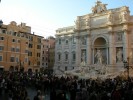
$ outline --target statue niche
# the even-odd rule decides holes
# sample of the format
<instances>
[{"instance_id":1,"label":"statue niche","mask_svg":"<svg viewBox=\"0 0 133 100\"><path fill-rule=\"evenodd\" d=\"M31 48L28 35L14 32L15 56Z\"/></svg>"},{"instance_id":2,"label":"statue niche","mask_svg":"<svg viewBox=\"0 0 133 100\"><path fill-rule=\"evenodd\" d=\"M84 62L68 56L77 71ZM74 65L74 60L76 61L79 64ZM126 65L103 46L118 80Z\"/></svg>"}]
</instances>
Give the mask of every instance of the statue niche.
<instances>
[{"instance_id":1,"label":"statue niche","mask_svg":"<svg viewBox=\"0 0 133 100\"><path fill-rule=\"evenodd\" d=\"M122 63L123 59L123 53L122 48L117 48L116 51L116 57L117 63Z\"/></svg>"}]
</instances>

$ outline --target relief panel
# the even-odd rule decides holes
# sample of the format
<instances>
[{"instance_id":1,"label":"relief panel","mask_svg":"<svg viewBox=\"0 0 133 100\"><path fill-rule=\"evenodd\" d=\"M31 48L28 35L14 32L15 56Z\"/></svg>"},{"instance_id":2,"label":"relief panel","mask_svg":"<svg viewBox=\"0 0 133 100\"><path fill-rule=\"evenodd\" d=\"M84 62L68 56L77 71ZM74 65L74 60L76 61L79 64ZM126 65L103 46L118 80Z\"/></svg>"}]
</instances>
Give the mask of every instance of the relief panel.
<instances>
[{"instance_id":1,"label":"relief panel","mask_svg":"<svg viewBox=\"0 0 133 100\"><path fill-rule=\"evenodd\" d=\"M102 17L93 18L91 21L91 26L93 27L97 27L101 25L106 24L108 21L107 16L100 16Z\"/></svg>"}]
</instances>

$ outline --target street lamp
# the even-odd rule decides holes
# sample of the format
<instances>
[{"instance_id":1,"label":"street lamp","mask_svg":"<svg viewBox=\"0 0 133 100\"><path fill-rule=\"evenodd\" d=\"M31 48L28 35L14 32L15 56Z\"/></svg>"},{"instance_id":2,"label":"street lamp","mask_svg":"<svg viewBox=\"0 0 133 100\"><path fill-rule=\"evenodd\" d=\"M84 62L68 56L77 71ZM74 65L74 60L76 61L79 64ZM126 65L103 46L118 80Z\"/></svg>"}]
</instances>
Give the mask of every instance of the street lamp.
<instances>
[{"instance_id":1,"label":"street lamp","mask_svg":"<svg viewBox=\"0 0 133 100\"><path fill-rule=\"evenodd\" d=\"M129 80L130 79L129 74L129 66L130 68L129 63L129 57L127 57L127 61L124 60L123 62L124 64L124 68L126 68L127 72L127 79Z\"/></svg>"}]
</instances>

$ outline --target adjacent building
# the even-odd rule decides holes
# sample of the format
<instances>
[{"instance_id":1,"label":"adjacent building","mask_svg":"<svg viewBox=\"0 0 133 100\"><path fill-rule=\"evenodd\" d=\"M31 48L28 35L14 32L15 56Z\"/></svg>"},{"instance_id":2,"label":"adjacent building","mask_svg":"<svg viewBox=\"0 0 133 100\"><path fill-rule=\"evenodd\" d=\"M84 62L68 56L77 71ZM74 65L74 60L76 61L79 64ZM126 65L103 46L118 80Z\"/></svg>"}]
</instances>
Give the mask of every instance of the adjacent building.
<instances>
[{"instance_id":1,"label":"adjacent building","mask_svg":"<svg viewBox=\"0 0 133 100\"><path fill-rule=\"evenodd\" d=\"M125 6L118 8L111 9L107 9L107 4L103 4L103 3L99 1L98 0L93 8L92 6L92 13L81 16L77 16L77 18L75 22L75 25L66 27L60 28L56 30L56 34L55 53L55 63L54 67L55 73L61 73L65 71L74 69L75 67L86 66L101 64L107 65L107 66L116 68L119 67L123 67L123 61L128 59L129 57L129 61L128 61L130 65L133 65L133 17L130 13L129 8Z\"/></svg>"},{"instance_id":2,"label":"adjacent building","mask_svg":"<svg viewBox=\"0 0 133 100\"><path fill-rule=\"evenodd\" d=\"M42 59L42 45L43 37L41 36L36 35L33 33L34 34L30 34L28 35L29 39L29 42L28 53L29 51L28 56L29 59L28 64L30 69L34 71L36 70L40 71L38 70L43 66L41 65Z\"/></svg>"},{"instance_id":3,"label":"adjacent building","mask_svg":"<svg viewBox=\"0 0 133 100\"><path fill-rule=\"evenodd\" d=\"M50 46L48 52L49 50L49 59L48 64L49 62L48 67L49 69L53 69L55 61L55 38L53 37L49 37L49 39L50 45L48 46Z\"/></svg>"},{"instance_id":4,"label":"adjacent building","mask_svg":"<svg viewBox=\"0 0 133 100\"><path fill-rule=\"evenodd\" d=\"M37 70L40 69L41 65L42 52L41 54L42 41L43 37L41 36L36 35L31 33L31 27L25 25L27 24L23 23L22 22L19 26L15 21L13 21L8 25L4 25L3 23L0 27L0 68L6 70L13 70L22 68L26 71L29 69L33 70L33 71L37 69Z\"/></svg>"},{"instance_id":5,"label":"adjacent building","mask_svg":"<svg viewBox=\"0 0 133 100\"><path fill-rule=\"evenodd\" d=\"M54 61L55 55L54 57L55 52L54 48L55 50L55 38L51 36L47 37L49 38L43 39L43 43L42 56L42 67L47 68L48 68L52 69L54 65Z\"/></svg>"}]
</instances>

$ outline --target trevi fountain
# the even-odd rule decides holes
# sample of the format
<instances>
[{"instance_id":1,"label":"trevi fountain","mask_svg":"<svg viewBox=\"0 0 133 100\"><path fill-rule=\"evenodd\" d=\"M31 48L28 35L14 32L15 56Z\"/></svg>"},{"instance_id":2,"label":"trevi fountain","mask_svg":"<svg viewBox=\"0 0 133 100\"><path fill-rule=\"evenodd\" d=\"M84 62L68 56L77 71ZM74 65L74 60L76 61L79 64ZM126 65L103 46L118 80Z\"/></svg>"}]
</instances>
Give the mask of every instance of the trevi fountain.
<instances>
[{"instance_id":1,"label":"trevi fountain","mask_svg":"<svg viewBox=\"0 0 133 100\"><path fill-rule=\"evenodd\" d=\"M56 30L56 38L55 57L55 61L54 70L56 74L63 75L61 74L77 76L81 78L92 78L94 79L99 78L103 79L108 78L113 78L119 76L125 78L127 78L128 75L133 77L133 69L130 67L133 66L133 17L130 13L129 7L125 6L117 8L109 9L106 8L107 4L102 3L102 2L98 0L92 8L92 13L86 14L81 16L77 16L77 17L73 26L66 27L60 28ZM129 74L128 73L128 68L124 68L125 66L129 66ZM127 61L126 65L124 65L124 61Z\"/></svg>"}]
</instances>

